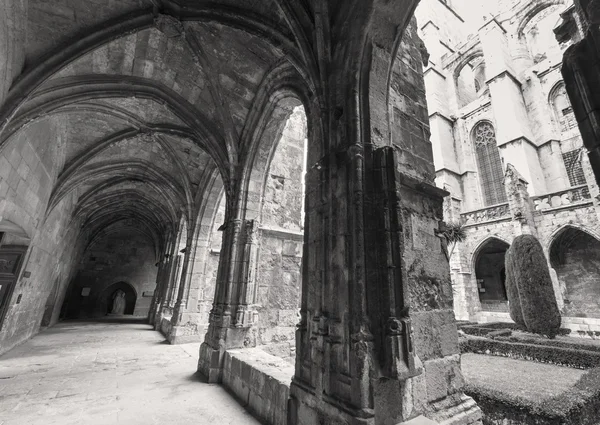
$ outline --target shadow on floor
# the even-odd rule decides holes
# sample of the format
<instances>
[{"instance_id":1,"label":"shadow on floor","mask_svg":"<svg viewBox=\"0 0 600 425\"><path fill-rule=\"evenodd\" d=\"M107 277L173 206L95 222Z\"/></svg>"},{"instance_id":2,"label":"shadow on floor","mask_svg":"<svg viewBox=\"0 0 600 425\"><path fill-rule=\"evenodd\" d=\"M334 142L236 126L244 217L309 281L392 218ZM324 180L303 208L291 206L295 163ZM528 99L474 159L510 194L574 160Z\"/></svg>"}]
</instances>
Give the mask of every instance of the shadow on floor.
<instances>
[{"instance_id":1,"label":"shadow on floor","mask_svg":"<svg viewBox=\"0 0 600 425\"><path fill-rule=\"evenodd\" d=\"M107 323L130 324L148 324L148 320L146 317L124 316L106 316L104 317L92 318L74 319L70 319L62 320L60 323L66 324L79 322L92 323Z\"/></svg>"},{"instance_id":2,"label":"shadow on floor","mask_svg":"<svg viewBox=\"0 0 600 425\"><path fill-rule=\"evenodd\" d=\"M196 372L188 377L187 380L191 382L197 382L201 383L208 384L208 379L205 375L198 371L196 371Z\"/></svg>"}]
</instances>

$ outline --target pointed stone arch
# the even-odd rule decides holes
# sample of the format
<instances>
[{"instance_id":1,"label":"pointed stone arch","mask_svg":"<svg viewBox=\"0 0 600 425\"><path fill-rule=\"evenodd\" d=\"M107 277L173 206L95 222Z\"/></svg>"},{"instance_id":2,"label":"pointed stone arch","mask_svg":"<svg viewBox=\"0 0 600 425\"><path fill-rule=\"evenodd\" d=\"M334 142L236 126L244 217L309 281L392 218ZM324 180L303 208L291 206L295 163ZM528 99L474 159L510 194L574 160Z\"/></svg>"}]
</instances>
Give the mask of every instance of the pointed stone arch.
<instances>
[{"instance_id":1,"label":"pointed stone arch","mask_svg":"<svg viewBox=\"0 0 600 425\"><path fill-rule=\"evenodd\" d=\"M510 246L508 242L496 236L492 236L487 238L479 244L473 255L473 267L477 284L477 288L482 308L485 311L493 311L506 312L506 307L507 297L505 285L505 270L504 265L506 252Z\"/></svg>"},{"instance_id":2,"label":"pointed stone arch","mask_svg":"<svg viewBox=\"0 0 600 425\"><path fill-rule=\"evenodd\" d=\"M600 238L591 230L579 225L569 224L563 226L555 231L548 247L548 252L551 266L556 272L562 297L564 301L563 314L567 316L600 318Z\"/></svg>"}]
</instances>

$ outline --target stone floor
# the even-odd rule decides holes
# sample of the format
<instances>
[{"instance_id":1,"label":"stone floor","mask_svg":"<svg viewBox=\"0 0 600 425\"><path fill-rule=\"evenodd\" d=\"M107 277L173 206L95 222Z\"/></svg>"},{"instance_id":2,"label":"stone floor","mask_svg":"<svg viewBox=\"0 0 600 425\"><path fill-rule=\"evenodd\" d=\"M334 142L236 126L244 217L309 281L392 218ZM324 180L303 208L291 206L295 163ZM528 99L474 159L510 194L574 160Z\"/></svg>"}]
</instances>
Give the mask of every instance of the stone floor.
<instances>
[{"instance_id":1,"label":"stone floor","mask_svg":"<svg viewBox=\"0 0 600 425\"><path fill-rule=\"evenodd\" d=\"M133 322L123 323L65 322L43 332L29 341L0 357L0 425L44 424L81 425L144 424L179 425L192 424L196 425L211 424L259 425L222 387L203 383L195 374L199 344L191 344L172 346L165 343L163 337L147 325Z\"/></svg>"}]
</instances>

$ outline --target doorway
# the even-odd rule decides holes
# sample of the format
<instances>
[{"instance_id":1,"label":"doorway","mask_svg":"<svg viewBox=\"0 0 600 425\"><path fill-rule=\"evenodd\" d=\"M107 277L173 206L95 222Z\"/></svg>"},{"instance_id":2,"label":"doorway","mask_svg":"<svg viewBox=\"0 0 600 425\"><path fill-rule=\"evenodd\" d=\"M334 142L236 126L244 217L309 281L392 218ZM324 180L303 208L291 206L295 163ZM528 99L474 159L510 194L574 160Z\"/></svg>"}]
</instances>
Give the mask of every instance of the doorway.
<instances>
[{"instance_id":1,"label":"doorway","mask_svg":"<svg viewBox=\"0 0 600 425\"><path fill-rule=\"evenodd\" d=\"M5 317L10 305L10 301L16 285L23 260L27 247L23 246L11 246L9 245L0 247L0 329L2 328Z\"/></svg>"}]
</instances>

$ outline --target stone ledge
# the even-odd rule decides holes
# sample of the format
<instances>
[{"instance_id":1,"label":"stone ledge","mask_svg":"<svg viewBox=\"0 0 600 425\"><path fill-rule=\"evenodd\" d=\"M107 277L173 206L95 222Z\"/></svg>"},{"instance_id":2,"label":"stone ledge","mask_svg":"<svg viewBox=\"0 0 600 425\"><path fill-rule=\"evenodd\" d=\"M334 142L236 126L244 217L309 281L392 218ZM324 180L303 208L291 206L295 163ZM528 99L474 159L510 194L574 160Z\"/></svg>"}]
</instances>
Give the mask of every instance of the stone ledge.
<instances>
[{"instance_id":1,"label":"stone ledge","mask_svg":"<svg viewBox=\"0 0 600 425\"><path fill-rule=\"evenodd\" d=\"M291 380L294 374L294 367L282 359L271 355L257 348L238 350L230 350L225 353L222 384L232 392L252 414L265 424L274 425L287 425L287 409Z\"/></svg>"},{"instance_id":2,"label":"stone ledge","mask_svg":"<svg viewBox=\"0 0 600 425\"><path fill-rule=\"evenodd\" d=\"M411 420L397 424L398 425L438 425L438 423L431 420L423 416L419 416Z\"/></svg>"}]
</instances>

